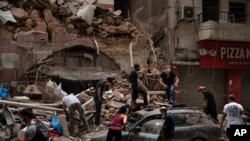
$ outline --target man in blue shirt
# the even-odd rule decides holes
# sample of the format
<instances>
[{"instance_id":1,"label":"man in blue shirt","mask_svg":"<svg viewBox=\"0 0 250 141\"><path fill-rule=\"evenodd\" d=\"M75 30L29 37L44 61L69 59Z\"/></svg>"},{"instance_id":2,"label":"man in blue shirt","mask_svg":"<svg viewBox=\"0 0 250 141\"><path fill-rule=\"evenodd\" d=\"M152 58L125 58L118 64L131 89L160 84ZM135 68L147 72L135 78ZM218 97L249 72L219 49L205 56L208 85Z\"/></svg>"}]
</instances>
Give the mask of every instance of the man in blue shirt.
<instances>
[{"instance_id":1,"label":"man in blue shirt","mask_svg":"<svg viewBox=\"0 0 250 141\"><path fill-rule=\"evenodd\" d=\"M174 113L167 113L167 108L165 107L161 107L160 110L162 117L163 118L165 119L162 129L162 133L161 134L164 141L172 141L175 135L175 118L173 114Z\"/></svg>"}]
</instances>

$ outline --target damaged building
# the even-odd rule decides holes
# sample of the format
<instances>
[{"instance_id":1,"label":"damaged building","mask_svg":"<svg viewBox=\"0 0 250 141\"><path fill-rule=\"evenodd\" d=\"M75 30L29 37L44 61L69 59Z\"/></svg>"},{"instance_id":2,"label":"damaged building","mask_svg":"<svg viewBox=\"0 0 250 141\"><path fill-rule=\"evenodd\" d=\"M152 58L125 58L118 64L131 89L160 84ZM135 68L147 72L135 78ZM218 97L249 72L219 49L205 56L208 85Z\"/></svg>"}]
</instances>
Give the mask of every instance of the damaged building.
<instances>
[{"instance_id":1,"label":"damaged building","mask_svg":"<svg viewBox=\"0 0 250 141\"><path fill-rule=\"evenodd\" d=\"M94 86L98 80L111 76L121 83L120 92L125 94L122 99L128 100L129 91L128 82L124 82L134 63L140 63L142 67L147 69L143 83L150 90L158 91L157 94L163 94L158 84L158 76L167 64L172 64L172 68L181 80L176 92L178 102L186 104L190 106L202 108L203 97L197 91L197 86L202 85L213 91L217 105L217 110L220 114L226 101L226 96L232 93L237 96L237 100L245 107L250 107L248 91L248 86L250 79L249 72L249 44L250 2L246 0L123 0L45 0L29 0L25 2L20 0L14 2L6 0L0 2L1 9L0 13L0 84L11 91L11 96L19 95L25 91L30 85L37 84L45 85L48 79L61 83L63 90L69 93L79 93ZM151 101L164 100L159 95L150 95ZM106 119L111 118L106 114ZM114 107L118 103L112 103Z\"/></svg>"},{"instance_id":2,"label":"damaged building","mask_svg":"<svg viewBox=\"0 0 250 141\"><path fill-rule=\"evenodd\" d=\"M43 81L52 76L55 80L65 82L65 86L71 83L75 86L80 85L82 81L93 81L103 79L109 76L117 77L123 72L127 73L131 71L131 63L136 62L141 64L146 67L146 60L150 53L150 46L147 41L147 37L140 32L131 21L123 17L118 14L110 12L111 10L103 8L114 6L106 4L101 2L88 8L93 12L93 20L87 20L92 23L88 23L80 18L76 13L82 4L81 2L67 2L61 3L48 1L41 4L39 1L33 1L21 3L23 7L14 7L5 0L5 7L9 8L9 14L5 17L1 17L2 21L9 20L8 16L12 15L16 22L12 21L2 22L1 29L1 83L13 87L18 87L20 81ZM82 83L85 87L79 88L78 92L88 88L87 83ZM131 52L128 48L132 48Z\"/></svg>"},{"instance_id":3,"label":"damaged building","mask_svg":"<svg viewBox=\"0 0 250 141\"><path fill-rule=\"evenodd\" d=\"M117 74L130 73L133 62L139 63L145 68L150 67L157 68L156 72L160 72L162 67L167 64L173 64L173 68L181 80L179 88L184 94L178 94L178 101L194 106L201 105L201 96L197 103L189 100L197 96L196 87L199 85L205 85L216 93L216 101L218 104L218 110L221 111L224 104L226 94L234 93L238 96L238 100L242 99L243 106L249 107L249 103L243 100L247 97L248 72L247 57L239 58L236 56L232 58L227 57L221 58L218 52L223 51L222 47L245 48L248 42L249 14L248 1L244 1L214 0L210 2L197 0L159 0L155 2L151 0L126 1L101 0L96 2L96 7L93 18L90 25L77 16L77 11L82 5L81 1L72 2L51 0L41 4L36 0L25 3L18 1L8 7L8 1L1 2L4 8L1 12L12 13L14 17L10 18L8 22L2 19L1 28L1 67L0 80L3 85L18 87L18 84L14 81L26 81L40 79L44 81L45 77L52 76L58 81L71 80L72 82L78 80L99 80L112 73L113 77ZM241 9L232 8L236 6L246 7ZM240 84L236 87L231 88L233 84ZM113 9L113 13L110 16L110 10L106 9ZM232 78L233 74L238 74L236 78ZM234 58L238 61L229 61ZM208 47L215 46L210 50ZM189 83L190 79L195 82ZM75 71L72 75L71 71Z\"/></svg>"},{"instance_id":4,"label":"damaged building","mask_svg":"<svg viewBox=\"0 0 250 141\"><path fill-rule=\"evenodd\" d=\"M200 85L204 85L209 89L214 92L215 99L217 104L217 110L221 112L226 101L226 96L232 93L236 95L238 101L246 108L250 108L248 88L250 77L247 72L249 71L249 59L246 54L249 47L249 18L250 10L249 6L250 2L246 0L166 0L168 1L160 0L155 1L151 0L138 0L129 4L131 16L137 28L151 35L154 42L154 46L162 49L166 57L166 62L171 62L180 79L179 90L184 92L177 94L179 102L186 103L191 106L202 106L202 99L197 92L196 87ZM241 57L237 55L236 50L242 53ZM226 56L228 53L233 55L230 57ZM190 99L196 99L195 101Z\"/></svg>"}]
</instances>

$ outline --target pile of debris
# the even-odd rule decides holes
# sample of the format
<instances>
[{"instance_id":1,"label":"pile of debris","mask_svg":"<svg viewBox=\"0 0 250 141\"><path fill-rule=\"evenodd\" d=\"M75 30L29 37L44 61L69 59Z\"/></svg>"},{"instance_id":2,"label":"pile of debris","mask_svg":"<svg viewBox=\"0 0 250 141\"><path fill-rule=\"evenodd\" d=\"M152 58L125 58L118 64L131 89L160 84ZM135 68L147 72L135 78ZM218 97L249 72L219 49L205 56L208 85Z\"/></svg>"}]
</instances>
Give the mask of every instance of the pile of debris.
<instances>
[{"instance_id":1,"label":"pile of debris","mask_svg":"<svg viewBox=\"0 0 250 141\"><path fill-rule=\"evenodd\" d=\"M27 86L24 91L24 96L16 96L7 100L0 100L1 103L11 108L4 110L4 113L10 113L4 118L13 119L9 125L14 126L19 126L15 129L20 129L20 118L17 113L21 108L25 107L32 108L35 114L41 117L43 121L50 125L51 116L56 112L60 118L60 120L63 126L63 137L70 138L68 131L68 122L66 121L66 117L60 105L62 97L68 94L62 89L61 84L57 85L57 83L49 80L44 87L38 84L31 85ZM118 109L122 106L126 104L131 104L131 92L130 85L125 78L122 82L115 84L113 91L106 91L103 97L105 100L103 106L102 104L102 109L101 120L104 125L109 125L115 114ZM82 104L82 106L85 110L86 117L89 122L90 126L93 126L95 108L93 98L94 91L96 90L92 87L82 92L77 94L76 95ZM163 94L166 92L162 91L148 91L144 84L138 79L139 84L144 90L148 92L149 105L148 108L151 109L156 109L163 105L170 106L164 102ZM42 101L37 101L30 100L30 94L32 93L38 93L42 95ZM138 105L143 105L143 98L139 97L137 100ZM49 100L54 103L44 103L43 100ZM17 135L17 133L11 133L12 137ZM76 126L77 130L76 131L80 130L80 126ZM138 110L143 109L143 107L138 107ZM10 118L13 113L14 117ZM16 141L19 139L15 138Z\"/></svg>"},{"instance_id":2,"label":"pile of debris","mask_svg":"<svg viewBox=\"0 0 250 141\"><path fill-rule=\"evenodd\" d=\"M4 1L0 3L0 18L4 26L5 30L1 30L2 34L8 35L12 37L12 39L16 39L16 34L23 32L32 31L47 32L50 38L54 34L63 34L72 33L76 34L80 36L89 36L93 35L96 37L119 36L135 37L138 33L136 26L131 23L128 19L125 19L120 16L121 12L120 10L114 12L109 9L103 9L95 5L95 0L69 0L28 0L24 1L19 1L15 2L9 1Z\"/></svg>"}]
</instances>

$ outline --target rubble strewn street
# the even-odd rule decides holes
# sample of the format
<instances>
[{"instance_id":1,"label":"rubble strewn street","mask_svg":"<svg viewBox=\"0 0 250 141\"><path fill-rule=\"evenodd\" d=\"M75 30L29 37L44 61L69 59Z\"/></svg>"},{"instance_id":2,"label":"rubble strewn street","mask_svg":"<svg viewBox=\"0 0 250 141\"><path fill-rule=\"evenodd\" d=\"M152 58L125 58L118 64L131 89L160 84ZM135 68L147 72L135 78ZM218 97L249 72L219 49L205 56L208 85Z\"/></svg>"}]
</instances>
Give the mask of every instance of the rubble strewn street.
<instances>
[{"instance_id":1,"label":"rubble strewn street","mask_svg":"<svg viewBox=\"0 0 250 141\"><path fill-rule=\"evenodd\" d=\"M121 42L126 38L130 40L136 40L141 33L131 21L120 16L121 10L113 11L110 9L104 9L95 5L95 1L67 0L19 0L17 1L4 1L0 3L2 8L0 18L1 24L0 34L6 39L21 42L27 41L32 43L41 42L48 42L56 34L73 34L79 37L85 37L94 39L95 44L99 50L96 39L107 44L112 44L112 40L107 37L121 37ZM66 116L63 112L61 101L64 96L71 93L65 92L63 86L49 79L45 81L32 81L27 85L20 85L17 89L19 95L13 95L10 90L9 98L0 99L0 116L1 122L0 135L0 140L6 141L10 139L13 141L18 141L24 139L24 125L19 114L20 110L24 108L31 108L36 117L50 130L51 126L51 116L56 113L60 119L63 130L63 135L54 135L52 141L80 140L80 135L84 134L78 119L75 127L78 132L78 136L72 138L69 134L68 127L69 123ZM107 129L117 110L123 105L131 103L131 92L130 83L128 82L126 73L122 73L117 79L113 89L105 92L104 97L105 100L102 106L101 121ZM147 87L151 86L157 88L157 77L164 65L162 58L158 58L158 64L153 63L149 68L147 68L142 76L142 83L139 79L139 83L148 93L149 104L148 108L153 109L158 108L162 105L166 105L163 97L164 91L149 91ZM91 131L95 133L93 123L95 110L93 98L94 87L91 87L79 93L75 94L80 101L85 111L86 118L91 127ZM139 104L144 102L141 96L137 101L138 104L137 111L144 108ZM37 36L37 38L26 38L24 37L32 34ZM37 75L36 80L39 79Z\"/></svg>"}]
</instances>

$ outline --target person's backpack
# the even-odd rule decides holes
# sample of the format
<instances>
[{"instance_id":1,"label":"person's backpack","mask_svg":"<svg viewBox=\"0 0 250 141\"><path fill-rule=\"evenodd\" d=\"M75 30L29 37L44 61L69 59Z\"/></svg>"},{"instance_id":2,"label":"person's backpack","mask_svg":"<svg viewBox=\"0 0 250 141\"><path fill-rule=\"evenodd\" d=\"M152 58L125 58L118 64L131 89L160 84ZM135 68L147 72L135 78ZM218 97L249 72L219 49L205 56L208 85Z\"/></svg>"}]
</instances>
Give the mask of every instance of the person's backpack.
<instances>
[{"instance_id":1,"label":"person's backpack","mask_svg":"<svg viewBox=\"0 0 250 141\"><path fill-rule=\"evenodd\" d=\"M48 141L49 139L49 133L42 124L43 123L41 123L38 121L37 120L35 126L36 124L36 135L34 139L33 137L33 141Z\"/></svg>"}]
</instances>

